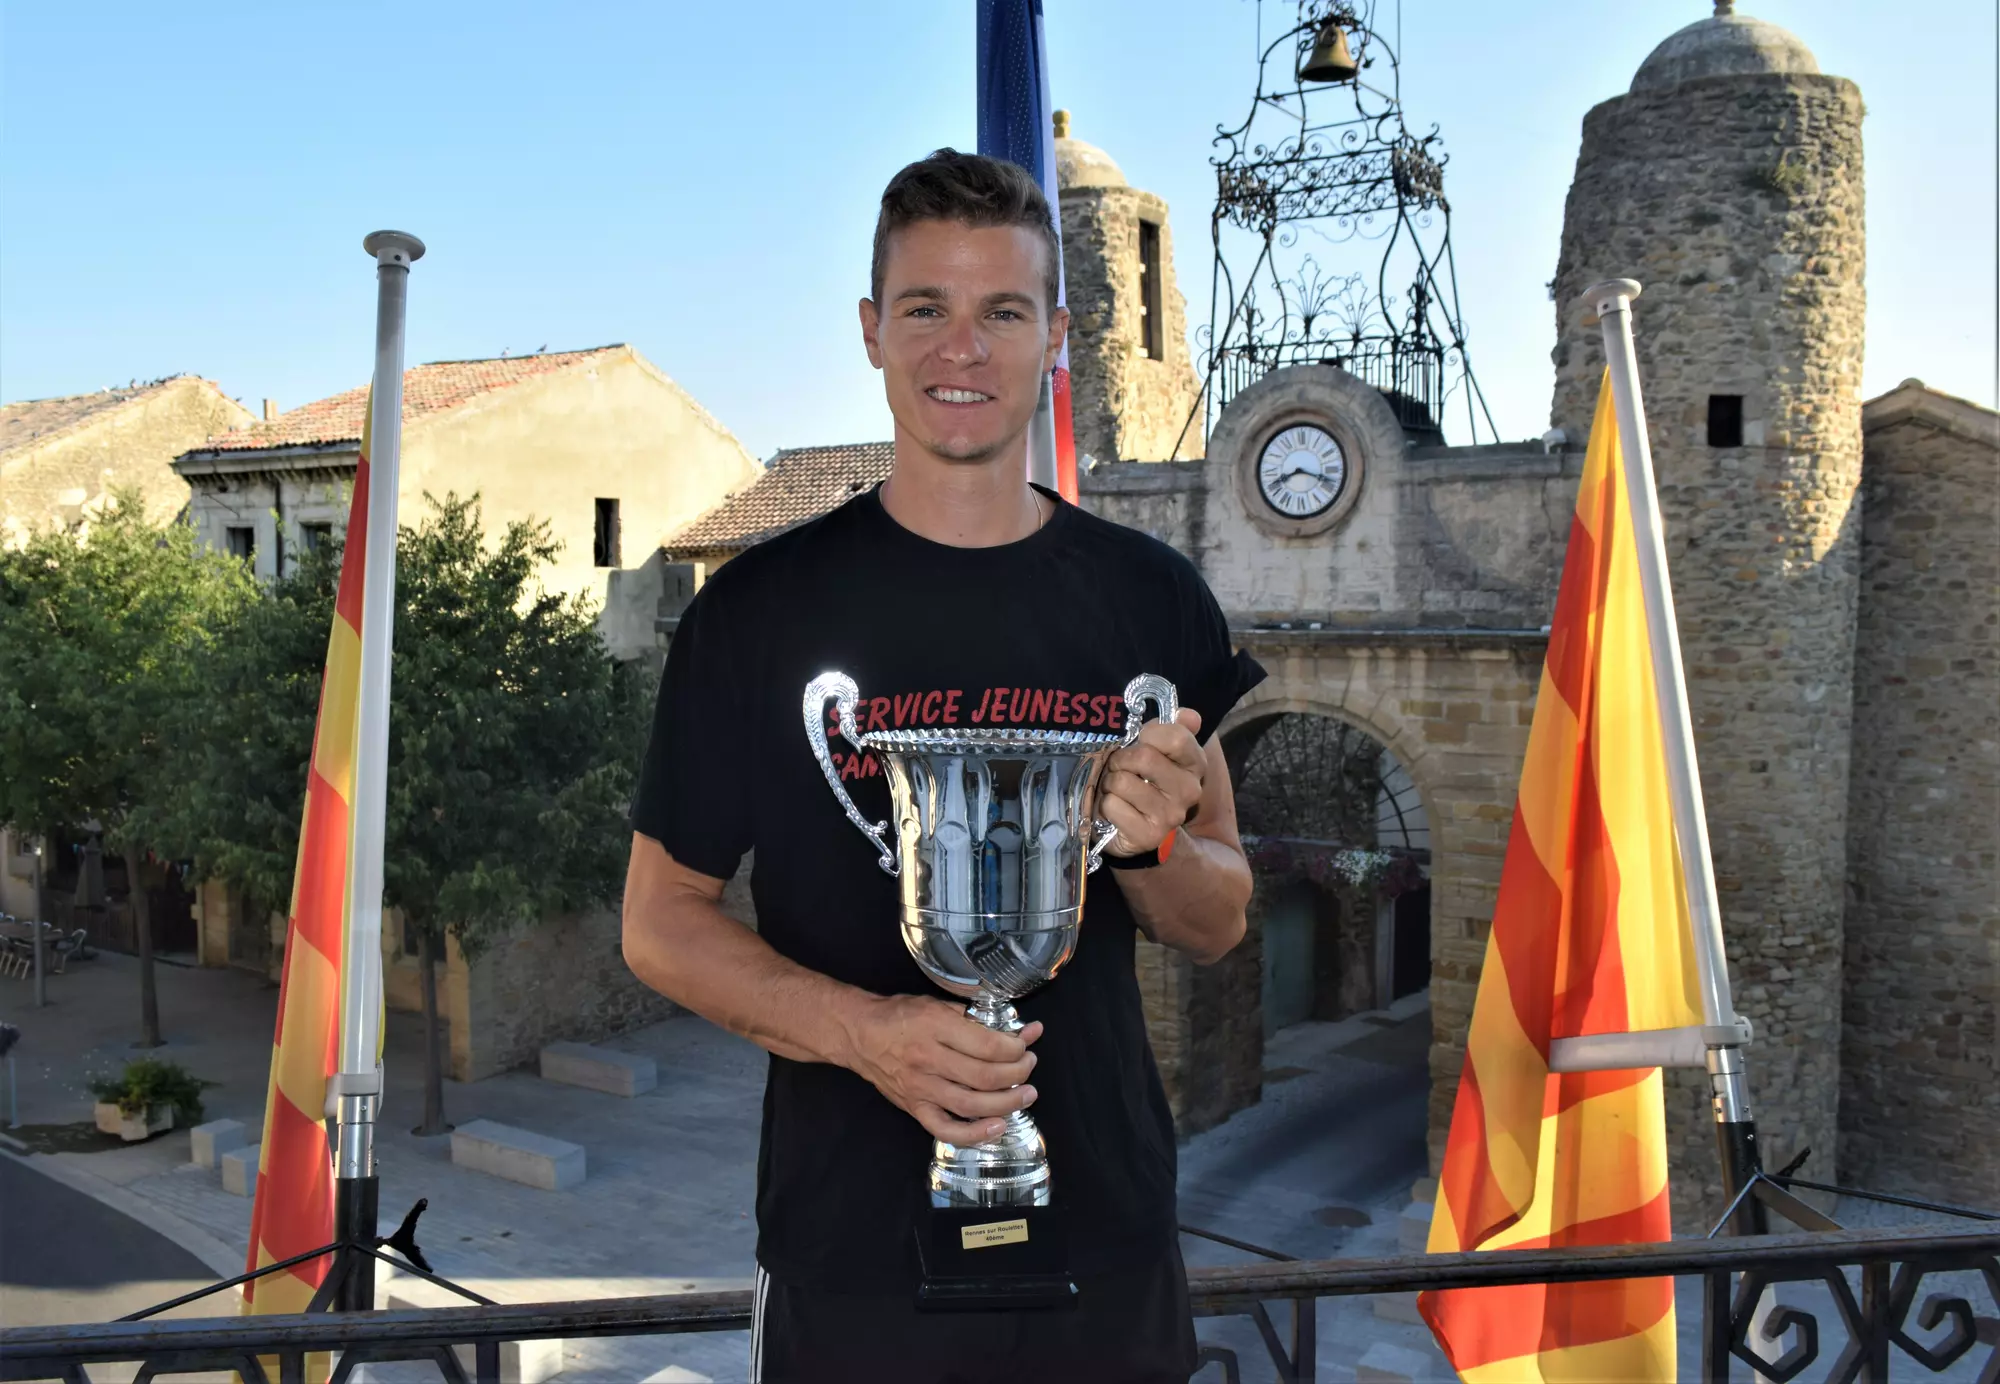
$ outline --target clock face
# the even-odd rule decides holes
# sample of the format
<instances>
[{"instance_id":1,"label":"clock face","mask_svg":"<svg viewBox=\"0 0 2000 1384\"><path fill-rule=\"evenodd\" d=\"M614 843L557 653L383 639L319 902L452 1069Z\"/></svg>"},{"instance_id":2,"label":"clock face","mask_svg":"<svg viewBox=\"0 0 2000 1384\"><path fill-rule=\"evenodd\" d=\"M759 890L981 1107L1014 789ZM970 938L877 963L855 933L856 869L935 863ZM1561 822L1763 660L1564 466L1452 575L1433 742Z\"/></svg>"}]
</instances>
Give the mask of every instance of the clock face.
<instances>
[{"instance_id":1,"label":"clock face","mask_svg":"<svg viewBox=\"0 0 2000 1384\"><path fill-rule=\"evenodd\" d=\"M1283 430L1267 444L1258 462L1258 485L1267 502L1281 514L1294 519L1310 519L1327 511L1340 496L1346 480L1347 464L1338 442L1326 430L1310 424L1297 424Z\"/></svg>"}]
</instances>

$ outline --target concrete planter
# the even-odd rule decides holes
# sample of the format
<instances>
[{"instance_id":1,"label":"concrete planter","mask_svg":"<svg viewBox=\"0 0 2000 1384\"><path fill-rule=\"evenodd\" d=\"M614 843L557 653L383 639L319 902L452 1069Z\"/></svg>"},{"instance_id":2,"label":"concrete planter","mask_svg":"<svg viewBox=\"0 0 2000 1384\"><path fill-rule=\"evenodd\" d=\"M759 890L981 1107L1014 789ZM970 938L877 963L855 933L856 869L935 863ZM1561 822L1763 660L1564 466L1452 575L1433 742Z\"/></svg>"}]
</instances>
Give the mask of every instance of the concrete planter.
<instances>
[{"instance_id":1,"label":"concrete planter","mask_svg":"<svg viewBox=\"0 0 2000 1384\"><path fill-rule=\"evenodd\" d=\"M157 1106L140 1114L127 1114L115 1102L97 1102L94 1108L96 1126L101 1132L118 1137L128 1142L138 1142L173 1128L175 1121L173 1106Z\"/></svg>"}]
</instances>

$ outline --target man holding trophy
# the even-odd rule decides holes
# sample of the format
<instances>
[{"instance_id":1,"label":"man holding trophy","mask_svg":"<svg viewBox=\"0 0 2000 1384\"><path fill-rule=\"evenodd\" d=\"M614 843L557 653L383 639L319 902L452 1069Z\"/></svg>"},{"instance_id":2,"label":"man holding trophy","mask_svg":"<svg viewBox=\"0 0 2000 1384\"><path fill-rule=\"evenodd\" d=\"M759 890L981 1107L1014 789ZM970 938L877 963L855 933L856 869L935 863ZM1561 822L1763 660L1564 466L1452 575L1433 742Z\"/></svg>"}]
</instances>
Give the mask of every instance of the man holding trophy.
<instances>
[{"instance_id":1,"label":"man holding trophy","mask_svg":"<svg viewBox=\"0 0 2000 1384\"><path fill-rule=\"evenodd\" d=\"M881 487L737 557L704 585L674 636L636 802L623 949L634 972L658 991L771 1052L758 1172L758 1265L753 1380L1186 1380L1196 1354L1176 1231L1174 1128L1148 1042L1133 961L1138 934L1212 963L1242 938L1251 886L1220 746L1206 738L1262 671L1231 647L1223 614L1190 562L1151 538L1094 517L1026 481L1027 430L1066 329L1050 207L1032 180L1014 165L944 150L897 173L883 195L861 334L896 421L894 471ZM721 889L752 849L757 932L719 911Z\"/></svg>"}]
</instances>

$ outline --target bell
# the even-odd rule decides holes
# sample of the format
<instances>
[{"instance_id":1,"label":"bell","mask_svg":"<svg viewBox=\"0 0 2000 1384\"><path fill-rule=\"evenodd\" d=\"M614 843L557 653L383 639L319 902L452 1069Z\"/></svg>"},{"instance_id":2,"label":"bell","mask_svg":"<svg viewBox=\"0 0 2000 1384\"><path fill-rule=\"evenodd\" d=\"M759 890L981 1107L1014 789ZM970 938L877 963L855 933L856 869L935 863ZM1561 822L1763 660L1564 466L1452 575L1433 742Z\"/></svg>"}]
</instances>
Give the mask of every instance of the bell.
<instances>
[{"instance_id":1,"label":"bell","mask_svg":"<svg viewBox=\"0 0 2000 1384\"><path fill-rule=\"evenodd\" d=\"M1337 20L1330 20L1320 29L1310 53L1298 69L1297 75L1300 82L1341 83L1353 81L1358 76L1359 68L1350 51L1345 30Z\"/></svg>"}]
</instances>

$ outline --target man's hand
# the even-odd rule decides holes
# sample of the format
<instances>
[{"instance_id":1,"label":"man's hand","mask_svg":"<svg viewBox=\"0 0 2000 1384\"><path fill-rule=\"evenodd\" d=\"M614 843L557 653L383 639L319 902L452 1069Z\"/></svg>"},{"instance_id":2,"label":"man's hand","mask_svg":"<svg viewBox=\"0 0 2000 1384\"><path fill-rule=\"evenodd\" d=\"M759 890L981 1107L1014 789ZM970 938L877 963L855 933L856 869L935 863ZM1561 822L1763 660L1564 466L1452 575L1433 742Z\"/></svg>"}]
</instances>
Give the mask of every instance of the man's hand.
<instances>
[{"instance_id":1,"label":"man's hand","mask_svg":"<svg viewBox=\"0 0 2000 1384\"><path fill-rule=\"evenodd\" d=\"M1201 726L1200 714L1184 707L1174 722L1156 721L1144 725L1134 743L1113 753L1108 759L1099 797L1098 815L1118 828L1118 835L1106 849L1109 855L1130 856L1157 849L1173 831L1189 821L1203 797L1207 771L1206 754L1196 738Z\"/></svg>"},{"instance_id":2,"label":"man's hand","mask_svg":"<svg viewBox=\"0 0 2000 1384\"><path fill-rule=\"evenodd\" d=\"M956 1145L979 1144L999 1135L1006 1115L1032 1104L1037 1092L1025 1083L1037 1060L1027 1047L1041 1035L1042 1024L1032 1022L1017 1036L991 1030L967 1017L961 1004L920 996L906 995L879 998L865 1008L853 1031L852 1050L845 1064L876 1087L888 1100L911 1115L934 1137Z\"/></svg>"}]
</instances>

